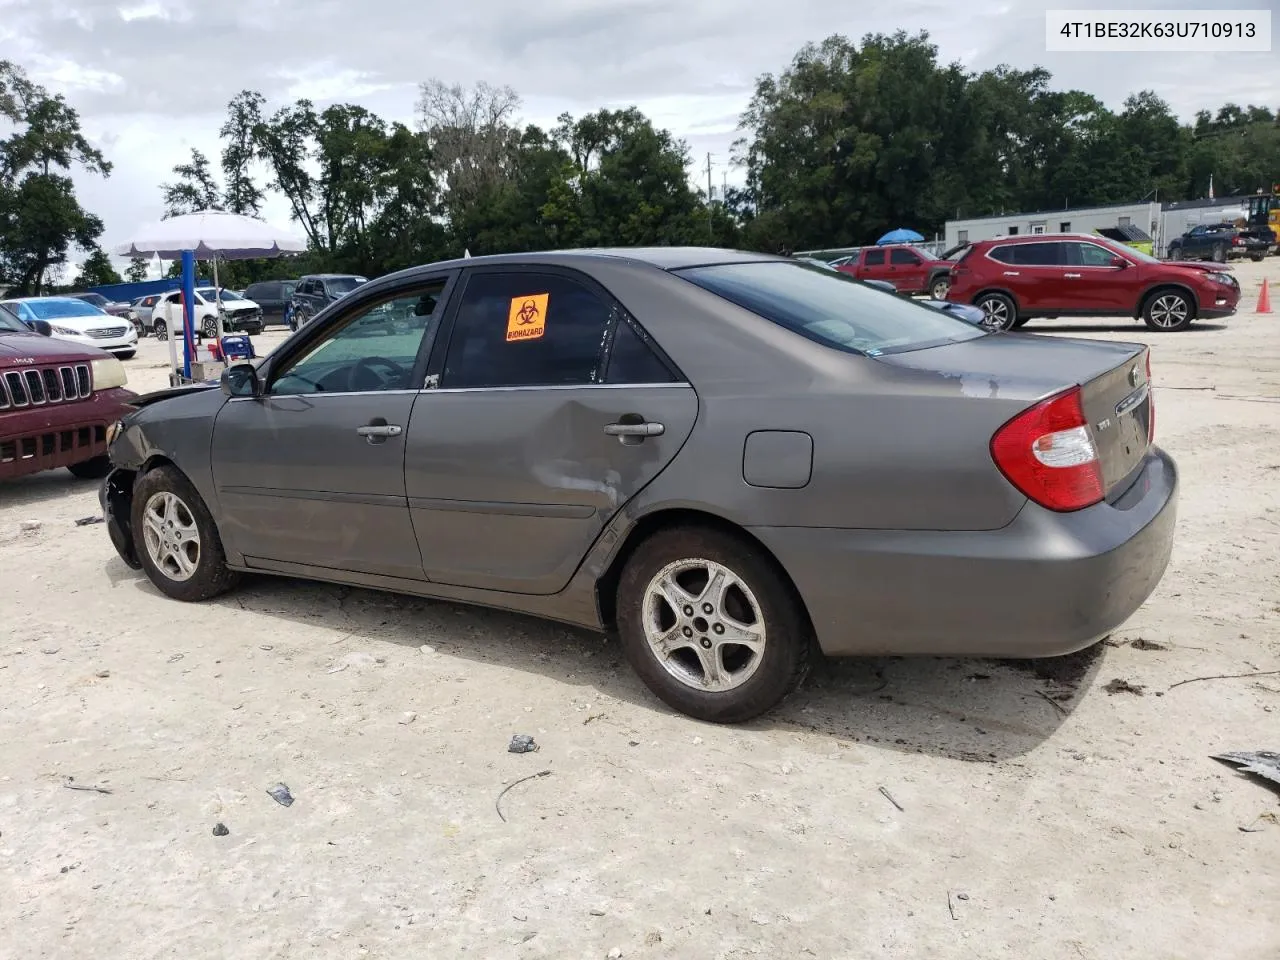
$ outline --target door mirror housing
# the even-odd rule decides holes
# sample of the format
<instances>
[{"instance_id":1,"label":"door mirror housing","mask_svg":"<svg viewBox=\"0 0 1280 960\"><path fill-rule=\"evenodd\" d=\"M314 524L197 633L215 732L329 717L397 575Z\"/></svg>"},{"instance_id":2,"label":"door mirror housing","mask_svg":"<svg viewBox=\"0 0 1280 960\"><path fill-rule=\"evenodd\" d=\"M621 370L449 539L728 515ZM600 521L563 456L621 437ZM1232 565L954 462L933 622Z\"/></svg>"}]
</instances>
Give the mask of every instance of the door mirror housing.
<instances>
[{"instance_id":1,"label":"door mirror housing","mask_svg":"<svg viewBox=\"0 0 1280 960\"><path fill-rule=\"evenodd\" d=\"M255 365L247 363L241 363L227 367L220 376L220 385L223 393L229 397L256 397L261 395L262 389L262 384Z\"/></svg>"},{"instance_id":2,"label":"door mirror housing","mask_svg":"<svg viewBox=\"0 0 1280 960\"><path fill-rule=\"evenodd\" d=\"M1113 255L1110 261L1110 265L1115 268L1123 269L1126 268L1130 265L1127 259L1118 255Z\"/></svg>"},{"instance_id":3,"label":"door mirror housing","mask_svg":"<svg viewBox=\"0 0 1280 960\"><path fill-rule=\"evenodd\" d=\"M32 330L40 335L47 337L51 337L53 333L52 325L46 320L36 319L29 322Z\"/></svg>"}]
</instances>

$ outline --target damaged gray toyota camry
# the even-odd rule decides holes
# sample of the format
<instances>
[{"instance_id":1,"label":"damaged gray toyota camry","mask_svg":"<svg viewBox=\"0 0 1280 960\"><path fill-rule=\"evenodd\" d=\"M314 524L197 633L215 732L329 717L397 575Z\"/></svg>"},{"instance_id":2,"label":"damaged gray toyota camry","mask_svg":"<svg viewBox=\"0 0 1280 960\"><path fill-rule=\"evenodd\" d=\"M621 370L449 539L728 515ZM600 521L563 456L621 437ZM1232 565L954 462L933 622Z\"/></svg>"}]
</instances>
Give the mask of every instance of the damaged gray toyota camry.
<instances>
[{"instance_id":1,"label":"damaged gray toyota camry","mask_svg":"<svg viewBox=\"0 0 1280 960\"><path fill-rule=\"evenodd\" d=\"M827 655L926 654L1041 658L1092 645L1127 619L1156 588L1170 557L1178 492L1174 462L1155 445L1149 358L1144 345L990 332L828 271L784 258L696 247L576 251L473 258L406 270L369 283L326 309L262 362L229 367L220 382L145 397L119 427L102 496L109 533L120 555L172 599L201 602L233 588L242 571L300 577L510 609L618 634L639 677L667 704L699 719L736 723L771 709L799 683L815 650Z\"/></svg>"}]
</instances>

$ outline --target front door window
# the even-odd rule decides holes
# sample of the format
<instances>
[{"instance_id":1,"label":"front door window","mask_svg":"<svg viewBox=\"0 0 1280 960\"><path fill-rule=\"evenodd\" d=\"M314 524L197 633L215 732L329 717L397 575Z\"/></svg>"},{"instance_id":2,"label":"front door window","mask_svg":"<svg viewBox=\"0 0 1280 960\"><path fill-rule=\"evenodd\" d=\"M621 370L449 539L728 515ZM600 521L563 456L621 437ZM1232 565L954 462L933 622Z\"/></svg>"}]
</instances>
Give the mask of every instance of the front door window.
<instances>
[{"instance_id":1,"label":"front door window","mask_svg":"<svg viewBox=\"0 0 1280 960\"><path fill-rule=\"evenodd\" d=\"M297 357L287 362L270 385L268 393L275 396L323 393L355 393L415 389L421 386L421 378L415 374L424 345L434 333L439 321L437 307L446 282L442 280L366 307L339 323Z\"/></svg>"}]
</instances>

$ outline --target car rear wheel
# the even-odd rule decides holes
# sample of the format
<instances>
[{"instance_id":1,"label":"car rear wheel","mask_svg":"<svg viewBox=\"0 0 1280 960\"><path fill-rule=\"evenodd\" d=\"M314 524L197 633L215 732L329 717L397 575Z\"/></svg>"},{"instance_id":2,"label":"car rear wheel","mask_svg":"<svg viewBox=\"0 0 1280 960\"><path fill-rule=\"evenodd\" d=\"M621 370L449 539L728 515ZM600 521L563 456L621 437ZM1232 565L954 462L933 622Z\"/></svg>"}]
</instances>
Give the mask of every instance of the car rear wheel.
<instances>
[{"instance_id":1,"label":"car rear wheel","mask_svg":"<svg viewBox=\"0 0 1280 960\"><path fill-rule=\"evenodd\" d=\"M87 480L98 480L104 478L110 473L112 467L109 457L105 455L100 455L89 460L70 465L66 468L77 478Z\"/></svg>"},{"instance_id":2,"label":"car rear wheel","mask_svg":"<svg viewBox=\"0 0 1280 960\"><path fill-rule=\"evenodd\" d=\"M1221 263L1226 261L1227 257L1227 248L1225 244L1219 243L1213 247L1212 254L1212 259L1216 262Z\"/></svg>"},{"instance_id":3,"label":"car rear wheel","mask_svg":"<svg viewBox=\"0 0 1280 960\"><path fill-rule=\"evenodd\" d=\"M1018 325L1017 307L1011 297L1001 293L989 293L981 296L976 300L974 305L982 309L986 315L986 322L989 327L996 330L1008 330Z\"/></svg>"},{"instance_id":4,"label":"car rear wheel","mask_svg":"<svg viewBox=\"0 0 1280 960\"><path fill-rule=\"evenodd\" d=\"M1195 318L1195 306L1186 294L1176 290L1160 290L1149 297L1143 311L1143 320L1150 329L1162 331L1177 331L1187 328Z\"/></svg>"},{"instance_id":5,"label":"car rear wheel","mask_svg":"<svg viewBox=\"0 0 1280 960\"><path fill-rule=\"evenodd\" d=\"M619 582L617 601L619 630L628 660L651 691L670 706L697 719L720 723L742 722L768 711L794 690L808 670L812 634L801 603L779 569L760 548L716 529L693 527L661 531L642 543L628 561Z\"/></svg>"},{"instance_id":6,"label":"car rear wheel","mask_svg":"<svg viewBox=\"0 0 1280 960\"><path fill-rule=\"evenodd\" d=\"M949 291L949 281L944 278L939 278L934 281L930 288L930 298L940 301L945 300Z\"/></svg>"},{"instance_id":7,"label":"car rear wheel","mask_svg":"<svg viewBox=\"0 0 1280 960\"><path fill-rule=\"evenodd\" d=\"M226 558L216 526L202 498L187 478L174 467L164 466L147 472L138 481L134 489L131 520L136 552L145 573L157 588L171 598L192 602L209 599L225 592L237 583L240 575L226 567Z\"/></svg>"}]
</instances>

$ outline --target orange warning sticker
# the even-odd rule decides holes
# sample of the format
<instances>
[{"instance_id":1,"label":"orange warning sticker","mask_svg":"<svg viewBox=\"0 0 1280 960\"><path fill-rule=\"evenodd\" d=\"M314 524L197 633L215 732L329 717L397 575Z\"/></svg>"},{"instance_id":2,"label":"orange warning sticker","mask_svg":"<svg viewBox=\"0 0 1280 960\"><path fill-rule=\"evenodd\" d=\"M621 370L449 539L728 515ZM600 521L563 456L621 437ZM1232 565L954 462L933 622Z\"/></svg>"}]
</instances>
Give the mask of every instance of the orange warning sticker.
<instances>
[{"instance_id":1,"label":"orange warning sticker","mask_svg":"<svg viewBox=\"0 0 1280 960\"><path fill-rule=\"evenodd\" d=\"M547 292L513 297L510 302L506 338L507 342L540 338L544 335L549 298Z\"/></svg>"}]
</instances>

